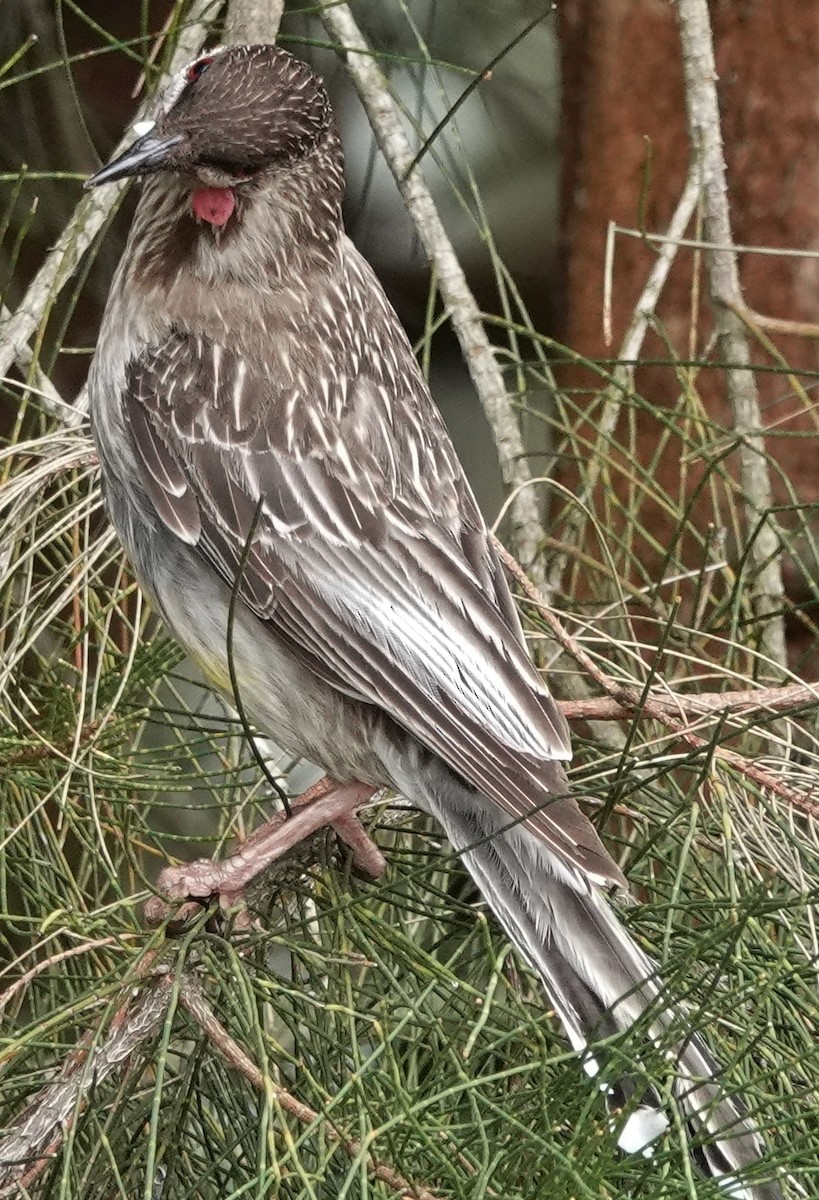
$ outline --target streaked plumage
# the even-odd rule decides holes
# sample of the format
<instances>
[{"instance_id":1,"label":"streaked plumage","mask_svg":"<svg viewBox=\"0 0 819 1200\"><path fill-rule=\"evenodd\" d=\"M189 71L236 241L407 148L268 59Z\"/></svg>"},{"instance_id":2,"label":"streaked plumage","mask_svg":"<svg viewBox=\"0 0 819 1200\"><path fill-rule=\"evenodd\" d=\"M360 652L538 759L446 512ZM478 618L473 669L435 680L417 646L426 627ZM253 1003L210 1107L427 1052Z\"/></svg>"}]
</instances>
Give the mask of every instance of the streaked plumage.
<instances>
[{"instance_id":1,"label":"streaked plumage","mask_svg":"<svg viewBox=\"0 0 819 1200\"><path fill-rule=\"evenodd\" d=\"M682 1038L680 1012L655 1004L661 990L652 965L626 933L595 885L623 885L622 874L569 793L562 761L571 757L566 724L528 657L515 607L479 510L404 333L376 278L341 229L342 156L326 95L308 68L274 46L219 50L195 66L152 132L95 181L150 170L122 263L115 278L90 378L92 412L110 513L141 580L175 635L218 684L227 686L227 606L247 544L233 648L244 706L261 730L337 778L394 787L437 816L507 933L539 974L575 1048L629 1025L652 1003L654 1037L677 1043L677 1092L695 1136L707 1135L698 1158L725 1183L764 1155L757 1135L711 1079L716 1068L698 1037ZM218 226L196 220L190 198L200 188L231 189L230 218ZM649 1092L620 1139L637 1150L666 1124ZM732 1191L758 1200L779 1200L781 1189L773 1181ZM627 1099L635 1084L625 1079L613 1099Z\"/></svg>"}]
</instances>

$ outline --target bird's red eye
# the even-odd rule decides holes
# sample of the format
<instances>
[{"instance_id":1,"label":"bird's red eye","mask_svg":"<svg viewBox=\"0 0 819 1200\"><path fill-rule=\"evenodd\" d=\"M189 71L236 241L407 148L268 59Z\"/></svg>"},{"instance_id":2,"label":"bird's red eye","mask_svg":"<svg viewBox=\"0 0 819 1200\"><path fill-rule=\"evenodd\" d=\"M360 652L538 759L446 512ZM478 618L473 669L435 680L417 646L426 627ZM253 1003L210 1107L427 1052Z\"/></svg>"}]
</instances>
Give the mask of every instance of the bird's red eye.
<instances>
[{"instance_id":1,"label":"bird's red eye","mask_svg":"<svg viewBox=\"0 0 819 1200\"><path fill-rule=\"evenodd\" d=\"M206 56L194 62L187 70L186 75L187 82L193 82L199 79L206 69L210 66L213 61L213 56Z\"/></svg>"}]
</instances>

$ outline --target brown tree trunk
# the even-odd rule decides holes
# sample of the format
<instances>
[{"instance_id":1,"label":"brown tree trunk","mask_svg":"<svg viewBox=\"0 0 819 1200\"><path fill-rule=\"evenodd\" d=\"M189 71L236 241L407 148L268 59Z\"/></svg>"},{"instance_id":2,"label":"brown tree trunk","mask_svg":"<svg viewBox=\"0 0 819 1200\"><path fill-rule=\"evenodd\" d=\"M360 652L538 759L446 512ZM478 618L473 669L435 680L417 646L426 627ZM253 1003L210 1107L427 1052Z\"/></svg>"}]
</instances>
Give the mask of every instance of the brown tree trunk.
<instances>
[{"instance_id":1,"label":"brown tree trunk","mask_svg":"<svg viewBox=\"0 0 819 1200\"><path fill-rule=\"evenodd\" d=\"M605 344L601 317L607 223L663 232L684 185L689 161L679 44L673 6L664 0L567 0L558 7L563 71L564 176L562 193L564 325L560 336L573 350L594 360L615 354L655 254L643 241L618 236L613 276L612 345ZM819 7L796 0L716 0L711 4L734 234L738 244L819 249ZM785 374L758 374L770 450L803 503L819 502L819 460L816 418L795 395ZM766 315L808 322L819 321L819 260L743 254L741 272L747 305ZM690 250L680 250L657 313L676 353L685 361L700 354L711 330L707 304L691 297L697 256ZM637 375L638 391L655 405L669 405L679 397L679 380L669 367L643 367ZM732 424L721 371L709 370L699 374L696 384L709 417L727 429ZM819 368L819 342L802 337L776 335L775 346L796 372ZM678 488L680 442L670 444L658 468L659 484L673 496ZM655 450L660 426L648 413L639 414L637 456L646 464ZM668 347L656 336L649 336L643 354L668 359ZM648 517L661 540L668 535L668 520L656 509ZM775 475L776 500L783 504L790 500L787 484ZM754 361L770 366L775 360L757 344ZM795 597L802 591L791 563L787 581ZM585 386L600 387L587 372Z\"/></svg>"}]
</instances>

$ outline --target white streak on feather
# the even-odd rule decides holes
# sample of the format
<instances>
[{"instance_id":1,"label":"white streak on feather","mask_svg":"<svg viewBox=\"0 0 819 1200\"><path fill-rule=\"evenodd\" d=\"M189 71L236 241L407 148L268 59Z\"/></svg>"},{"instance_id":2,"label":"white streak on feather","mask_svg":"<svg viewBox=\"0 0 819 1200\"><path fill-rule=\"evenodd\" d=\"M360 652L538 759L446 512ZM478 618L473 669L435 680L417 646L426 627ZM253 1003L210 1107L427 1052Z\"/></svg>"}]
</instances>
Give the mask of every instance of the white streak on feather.
<instances>
[{"instance_id":1,"label":"white streak on feather","mask_svg":"<svg viewBox=\"0 0 819 1200\"><path fill-rule=\"evenodd\" d=\"M239 428L243 427L242 403L243 399L245 378L247 369L247 365L243 356L239 356L236 360L236 370L232 394L234 419Z\"/></svg>"},{"instance_id":2,"label":"white streak on feather","mask_svg":"<svg viewBox=\"0 0 819 1200\"><path fill-rule=\"evenodd\" d=\"M293 390L290 394L288 398L285 415L285 433L288 452L291 454L296 454L295 441L295 414L297 406L301 399L299 391Z\"/></svg>"},{"instance_id":3,"label":"white streak on feather","mask_svg":"<svg viewBox=\"0 0 819 1200\"><path fill-rule=\"evenodd\" d=\"M384 412L388 421L392 424L394 420L394 411L391 393L383 386L379 385L377 389L378 395L382 402Z\"/></svg>"},{"instance_id":4,"label":"white streak on feather","mask_svg":"<svg viewBox=\"0 0 819 1200\"><path fill-rule=\"evenodd\" d=\"M308 420L319 438L325 451L329 453L331 449L331 445L329 440L326 428L320 414L316 412L312 406L307 406L307 412Z\"/></svg>"},{"instance_id":5,"label":"white streak on feather","mask_svg":"<svg viewBox=\"0 0 819 1200\"><path fill-rule=\"evenodd\" d=\"M213 385L213 393L215 397L219 397L220 391L220 377L222 353L222 348L218 343L214 343L212 347Z\"/></svg>"},{"instance_id":6,"label":"white streak on feather","mask_svg":"<svg viewBox=\"0 0 819 1200\"><path fill-rule=\"evenodd\" d=\"M428 498L426 496L422 481L420 467L417 442L414 436L410 435L407 444L410 456L413 482L417 490L424 493L425 502Z\"/></svg>"},{"instance_id":7,"label":"white streak on feather","mask_svg":"<svg viewBox=\"0 0 819 1200\"><path fill-rule=\"evenodd\" d=\"M337 379L334 394L334 414L337 420L341 420L347 405L349 379L344 374Z\"/></svg>"},{"instance_id":8,"label":"white streak on feather","mask_svg":"<svg viewBox=\"0 0 819 1200\"><path fill-rule=\"evenodd\" d=\"M342 465L351 483L356 479L357 473L348 451L347 447L342 438L338 438L335 443L333 449L335 457Z\"/></svg>"}]
</instances>

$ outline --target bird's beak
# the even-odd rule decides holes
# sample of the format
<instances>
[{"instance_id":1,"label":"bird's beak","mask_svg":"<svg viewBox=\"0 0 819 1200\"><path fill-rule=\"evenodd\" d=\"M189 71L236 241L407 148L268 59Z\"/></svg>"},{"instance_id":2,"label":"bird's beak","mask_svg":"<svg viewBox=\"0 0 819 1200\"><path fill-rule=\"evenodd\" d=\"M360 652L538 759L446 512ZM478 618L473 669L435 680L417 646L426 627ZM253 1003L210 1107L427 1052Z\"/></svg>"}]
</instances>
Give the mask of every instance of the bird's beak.
<instances>
[{"instance_id":1,"label":"bird's beak","mask_svg":"<svg viewBox=\"0 0 819 1200\"><path fill-rule=\"evenodd\" d=\"M179 134L163 137L150 132L142 136L117 158L90 177L85 183L85 189L131 176L155 172L167 165L170 152L185 139L185 135Z\"/></svg>"}]
</instances>

